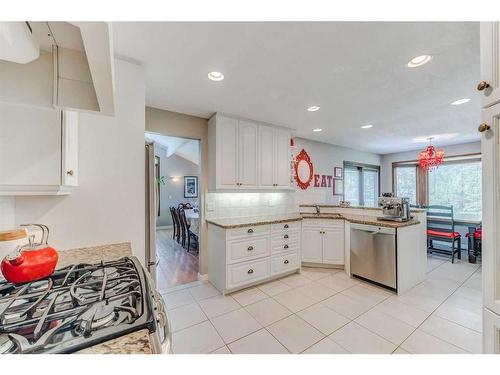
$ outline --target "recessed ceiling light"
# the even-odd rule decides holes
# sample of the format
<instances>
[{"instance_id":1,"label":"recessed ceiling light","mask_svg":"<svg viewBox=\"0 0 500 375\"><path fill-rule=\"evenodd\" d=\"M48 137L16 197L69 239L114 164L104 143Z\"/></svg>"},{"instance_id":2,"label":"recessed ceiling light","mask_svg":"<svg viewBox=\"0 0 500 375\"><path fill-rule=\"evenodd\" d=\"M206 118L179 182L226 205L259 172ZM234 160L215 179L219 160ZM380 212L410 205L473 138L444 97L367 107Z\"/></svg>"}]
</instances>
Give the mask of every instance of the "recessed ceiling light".
<instances>
[{"instance_id":1,"label":"recessed ceiling light","mask_svg":"<svg viewBox=\"0 0 500 375\"><path fill-rule=\"evenodd\" d=\"M373 125L369 124L365 125L360 127L363 129L368 129L373 127Z\"/></svg>"},{"instance_id":2,"label":"recessed ceiling light","mask_svg":"<svg viewBox=\"0 0 500 375\"><path fill-rule=\"evenodd\" d=\"M320 128L317 128L313 129L313 132L320 132L323 130Z\"/></svg>"},{"instance_id":3,"label":"recessed ceiling light","mask_svg":"<svg viewBox=\"0 0 500 375\"><path fill-rule=\"evenodd\" d=\"M460 105L468 102L472 99L468 98L462 98L464 99L460 99L455 101L450 104L452 105Z\"/></svg>"},{"instance_id":4,"label":"recessed ceiling light","mask_svg":"<svg viewBox=\"0 0 500 375\"><path fill-rule=\"evenodd\" d=\"M224 78L224 74L220 72L215 71L211 71L213 72L208 73L208 78L213 81L222 81Z\"/></svg>"},{"instance_id":5,"label":"recessed ceiling light","mask_svg":"<svg viewBox=\"0 0 500 375\"><path fill-rule=\"evenodd\" d=\"M408 67L412 68L421 66L429 62L432 58L432 56L430 55L420 55L422 56L418 56L411 59L407 64Z\"/></svg>"},{"instance_id":6,"label":"recessed ceiling light","mask_svg":"<svg viewBox=\"0 0 500 375\"><path fill-rule=\"evenodd\" d=\"M312 112L318 111L321 108L318 106L311 106L307 108L307 111Z\"/></svg>"}]
</instances>

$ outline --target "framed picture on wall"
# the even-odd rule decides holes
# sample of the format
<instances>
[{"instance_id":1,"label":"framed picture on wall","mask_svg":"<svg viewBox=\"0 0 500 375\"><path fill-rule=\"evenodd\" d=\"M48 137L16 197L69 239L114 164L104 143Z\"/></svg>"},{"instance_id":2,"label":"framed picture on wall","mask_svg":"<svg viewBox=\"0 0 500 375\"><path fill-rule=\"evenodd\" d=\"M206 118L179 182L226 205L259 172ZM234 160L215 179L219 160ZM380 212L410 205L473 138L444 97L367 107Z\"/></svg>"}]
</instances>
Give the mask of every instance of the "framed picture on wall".
<instances>
[{"instance_id":1,"label":"framed picture on wall","mask_svg":"<svg viewBox=\"0 0 500 375\"><path fill-rule=\"evenodd\" d=\"M341 167L334 167L334 178L337 178L342 179L343 177L343 168Z\"/></svg>"},{"instance_id":2,"label":"framed picture on wall","mask_svg":"<svg viewBox=\"0 0 500 375\"><path fill-rule=\"evenodd\" d=\"M333 182L333 195L343 196L343 180L341 179L334 179Z\"/></svg>"},{"instance_id":3,"label":"framed picture on wall","mask_svg":"<svg viewBox=\"0 0 500 375\"><path fill-rule=\"evenodd\" d=\"M184 198L197 198L198 196L198 177L196 176L184 176Z\"/></svg>"}]
</instances>

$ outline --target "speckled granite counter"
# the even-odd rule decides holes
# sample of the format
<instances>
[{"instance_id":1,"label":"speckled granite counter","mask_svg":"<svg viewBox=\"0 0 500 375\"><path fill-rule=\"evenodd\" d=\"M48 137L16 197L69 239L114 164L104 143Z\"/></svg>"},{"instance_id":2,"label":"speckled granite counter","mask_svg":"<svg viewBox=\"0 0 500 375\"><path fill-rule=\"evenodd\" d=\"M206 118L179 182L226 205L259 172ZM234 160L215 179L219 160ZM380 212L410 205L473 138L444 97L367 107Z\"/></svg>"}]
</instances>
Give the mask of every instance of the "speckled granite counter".
<instances>
[{"instance_id":1,"label":"speckled granite counter","mask_svg":"<svg viewBox=\"0 0 500 375\"><path fill-rule=\"evenodd\" d=\"M229 229L255 225L261 225L297 221L304 219L321 219L342 220L346 220L353 223L372 225L383 227L398 228L420 224L420 221L416 220L410 220L406 222L397 222L378 220L375 216L332 213L323 213L319 214L305 213L296 213L292 214L254 217L244 217L220 219L215 219L205 220L209 223L225 229Z\"/></svg>"},{"instance_id":2,"label":"speckled granite counter","mask_svg":"<svg viewBox=\"0 0 500 375\"><path fill-rule=\"evenodd\" d=\"M290 214L274 215L267 216L245 217L230 218L220 219L207 219L206 222L223 228L228 229L243 227L253 225L263 225L277 223L282 223L302 220L302 216L298 213L294 213Z\"/></svg>"},{"instance_id":3,"label":"speckled granite counter","mask_svg":"<svg viewBox=\"0 0 500 375\"><path fill-rule=\"evenodd\" d=\"M59 251L59 259L57 268L60 268L77 263L92 263L115 260L127 256L132 256L132 252L130 243L120 243L108 245L98 246L61 251ZM152 354L152 347L149 339L148 330L143 330L128 334L82 350L77 352L79 354Z\"/></svg>"},{"instance_id":4,"label":"speckled granite counter","mask_svg":"<svg viewBox=\"0 0 500 375\"><path fill-rule=\"evenodd\" d=\"M319 204L318 206L321 208L328 208L349 209L354 209L375 210L380 210L382 209L378 207L364 206L354 206L342 207L338 205L323 204ZM418 208L411 208L410 211L413 212L426 212L426 209ZM303 204L298 207L308 208L312 208L316 207L316 205L312 204Z\"/></svg>"}]
</instances>

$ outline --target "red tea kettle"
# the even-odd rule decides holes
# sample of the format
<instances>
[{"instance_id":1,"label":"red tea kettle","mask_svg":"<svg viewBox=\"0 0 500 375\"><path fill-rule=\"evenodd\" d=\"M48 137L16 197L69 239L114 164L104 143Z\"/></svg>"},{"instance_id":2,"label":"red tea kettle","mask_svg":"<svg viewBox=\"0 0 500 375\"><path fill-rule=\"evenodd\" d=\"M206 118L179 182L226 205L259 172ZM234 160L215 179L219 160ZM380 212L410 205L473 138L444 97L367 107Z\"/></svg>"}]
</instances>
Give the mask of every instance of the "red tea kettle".
<instances>
[{"instance_id":1,"label":"red tea kettle","mask_svg":"<svg viewBox=\"0 0 500 375\"><path fill-rule=\"evenodd\" d=\"M34 243L34 235L29 237L29 244L19 246L10 254L5 257L1 263L0 268L3 275L7 281L14 283L26 283L46 278L52 274L58 262L58 254L56 250L48 245L48 241L49 231L48 227L42 224L29 224L21 226L35 226L42 229L42 237L40 243Z\"/></svg>"}]
</instances>

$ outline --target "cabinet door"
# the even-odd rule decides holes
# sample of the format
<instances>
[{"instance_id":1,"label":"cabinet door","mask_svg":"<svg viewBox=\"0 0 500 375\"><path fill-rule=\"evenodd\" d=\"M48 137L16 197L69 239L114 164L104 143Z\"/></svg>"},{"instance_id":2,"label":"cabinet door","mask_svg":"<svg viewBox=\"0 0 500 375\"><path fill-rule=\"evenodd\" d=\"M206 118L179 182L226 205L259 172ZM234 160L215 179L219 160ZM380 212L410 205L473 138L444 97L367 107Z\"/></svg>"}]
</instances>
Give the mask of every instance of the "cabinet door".
<instances>
[{"instance_id":1,"label":"cabinet door","mask_svg":"<svg viewBox=\"0 0 500 375\"><path fill-rule=\"evenodd\" d=\"M276 129L275 144L275 183L277 188L290 188L290 134L287 130Z\"/></svg>"},{"instance_id":2,"label":"cabinet door","mask_svg":"<svg viewBox=\"0 0 500 375\"><path fill-rule=\"evenodd\" d=\"M322 235L320 229L304 228L302 231L302 244L301 248L302 260L303 262L322 263Z\"/></svg>"},{"instance_id":3,"label":"cabinet door","mask_svg":"<svg viewBox=\"0 0 500 375\"><path fill-rule=\"evenodd\" d=\"M238 180L240 188L257 188L257 149L258 129L258 125L254 123L245 121L239 121L238 133L239 135L238 155L239 165L239 176Z\"/></svg>"},{"instance_id":4,"label":"cabinet door","mask_svg":"<svg viewBox=\"0 0 500 375\"><path fill-rule=\"evenodd\" d=\"M483 229L482 247L483 265L483 291L485 307L500 315L500 244L498 234L498 228L500 222L500 155L498 143L499 139L500 121L500 103L496 105L483 110L483 122L489 125L490 129L481 133L482 168L482 186L483 192L482 199L483 215L482 219Z\"/></svg>"},{"instance_id":5,"label":"cabinet door","mask_svg":"<svg viewBox=\"0 0 500 375\"><path fill-rule=\"evenodd\" d=\"M344 265L344 230L342 226L337 228L328 228L323 231L322 240L322 262L328 264L333 264Z\"/></svg>"},{"instance_id":6,"label":"cabinet door","mask_svg":"<svg viewBox=\"0 0 500 375\"><path fill-rule=\"evenodd\" d=\"M23 186L57 186L61 184L61 110L47 109L0 103L0 185Z\"/></svg>"},{"instance_id":7,"label":"cabinet door","mask_svg":"<svg viewBox=\"0 0 500 375\"><path fill-rule=\"evenodd\" d=\"M66 186L78 186L78 116L79 116L78 112L70 111L63 111L62 116L62 180L62 184Z\"/></svg>"},{"instance_id":8,"label":"cabinet door","mask_svg":"<svg viewBox=\"0 0 500 375\"><path fill-rule=\"evenodd\" d=\"M482 103L483 109L500 101L500 29L499 22L480 22L480 54L481 80L487 83L490 86L481 90L482 94Z\"/></svg>"},{"instance_id":9,"label":"cabinet door","mask_svg":"<svg viewBox=\"0 0 500 375\"><path fill-rule=\"evenodd\" d=\"M238 176L238 120L231 118L221 117L217 117L217 130L216 135L217 139L216 144L216 171L217 175L216 182L217 188L226 189L233 189L237 188Z\"/></svg>"},{"instance_id":10,"label":"cabinet door","mask_svg":"<svg viewBox=\"0 0 500 375\"><path fill-rule=\"evenodd\" d=\"M263 188L275 188L274 170L276 153L275 152L275 129L268 126L259 126L259 185Z\"/></svg>"}]
</instances>

